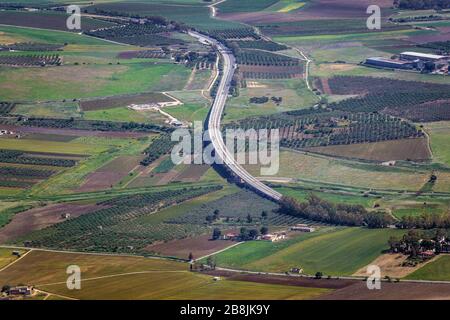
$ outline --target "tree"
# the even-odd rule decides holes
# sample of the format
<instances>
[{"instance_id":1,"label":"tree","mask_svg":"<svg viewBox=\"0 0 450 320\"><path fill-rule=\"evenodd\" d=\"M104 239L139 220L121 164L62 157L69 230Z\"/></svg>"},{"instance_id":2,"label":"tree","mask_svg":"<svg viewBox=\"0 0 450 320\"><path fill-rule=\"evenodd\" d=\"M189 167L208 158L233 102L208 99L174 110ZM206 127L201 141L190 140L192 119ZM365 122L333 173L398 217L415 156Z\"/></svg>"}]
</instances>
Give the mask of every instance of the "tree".
<instances>
[{"instance_id":1,"label":"tree","mask_svg":"<svg viewBox=\"0 0 450 320\"><path fill-rule=\"evenodd\" d=\"M192 252L190 252L188 258L189 262L190 261L194 260L194 257Z\"/></svg>"},{"instance_id":2,"label":"tree","mask_svg":"<svg viewBox=\"0 0 450 320\"><path fill-rule=\"evenodd\" d=\"M210 255L207 259L206 264L213 269L215 269L216 265L214 258L211 256Z\"/></svg>"},{"instance_id":3,"label":"tree","mask_svg":"<svg viewBox=\"0 0 450 320\"><path fill-rule=\"evenodd\" d=\"M267 211L262 211L261 216L263 220L266 220L268 218L268 214Z\"/></svg>"},{"instance_id":4,"label":"tree","mask_svg":"<svg viewBox=\"0 0 450 320\"><path fill-rule=\"evenodd\" d=\"M257 238L259 235L259 231L256 229L251 229L248 234L248 238L252 239L252 240Z\"/></svg>"},{"instance_id":5,"label":"tree","mask_svg":"<svg viewBox=\"0 0 450 320\"><path fill-rule=\"evenodd\" d=\"M249 213L247 216L247 223L252 223L253 219Z\"/></svg>"},{"instance_id":6,"label":"tree","mask_svg":"<svg viewBox=\"0 0 450 320\"><path fill-rule=\"evenodd\" d=\"M266 226L262 227L261 226L260 233L263 235L265 235L269 233L269 231L268 227L264 227Z\"/></svg>"},{"instance_id":7,"label":"tree","mask_svg":"<svg viewBox=\"0 0 450 320\"><path fill-rule=\"evenodd\" d=\"M214 215L214 220L215 220L219 219L220 215L220 210L216 209L215 211L214 209L213 217Z\"/></svg>"},{"instance_id":8,"label":"tree","mask_svg":"<svg viewBox=\"0 0 450 320\"><path fill-rule=\"evenodd\" d=\"M8 285L4 285L1 290L1 292L5 292L9 291L11 287Z\"/></svg>"},{"instance_id":9,"label":"tree","mask_svg":"<svg viewBox=\"0 0 450 320\"><path fill-rule=\"evenodd\" d=\"M218 240L220 238L221 234L221 230L218 228L214 228L212 236L213 241L214 240Z\"/></svg>"},{"instance_id":10,"label":"tree","mask_svg":"<svg viewBox=\"0 0 450 320\"><path fill-rule=\"evenodd\" d=\"M241 227L243 228L240 228L240 236L239 236L241 240L247 240L248 236L248 232L246 228L245 227Z\"/></svg>"},{"instance_id":11,"label":"tree","mask_svg":"<svg viewBox=\"0 0 450 320\"><path fill-rule=\"evenodd\" d=\"M323 277L323 273L321 272L316 272L315 277L317 279L321 279Z\"/></svg>"}]
</instances>

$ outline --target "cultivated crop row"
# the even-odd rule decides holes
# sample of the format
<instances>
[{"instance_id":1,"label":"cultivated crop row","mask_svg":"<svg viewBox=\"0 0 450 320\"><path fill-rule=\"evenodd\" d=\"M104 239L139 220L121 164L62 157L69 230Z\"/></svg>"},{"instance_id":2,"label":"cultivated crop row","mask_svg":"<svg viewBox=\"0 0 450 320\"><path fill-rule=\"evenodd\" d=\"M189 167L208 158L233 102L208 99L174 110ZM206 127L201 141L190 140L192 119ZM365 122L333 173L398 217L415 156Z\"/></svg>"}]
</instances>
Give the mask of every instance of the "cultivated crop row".
<instances>
[{"instance_id":1,"label":"cultivated crop row","mask_svg":"<svg viewBox=\"0 0 450 320\"><path fill-rule=\"evenodd\" d=\"M167 226L163 224L146 223L138 219L143 216L147 216L162 208L182 202L220 189L220 186L188 188L177 190L171 190L142 195L124 196L97 204L103 209L76 218L67 220L26 237L30 246L42 246L58 248L68 248L95 251L126 251L142 249L153 241L168 240L180 237L184 237L195 231L199 227L181 226Z\"/></svg>"},{"instance_id":2,"label":"cultivated crop row","mask_svg":"<svg viewBox=\"0 0 450 320\"><path fill-rule=\"evenodd\" d=\"M14 103L4 102L0 102L0 115L5 115L9 113L14 109L15 105Z\"/></svg>"},{"instance_id":3,"label":"cultivated crop row","mask_svg":"<svg viewBox=\"0 0 450 320\"><path fill-rule=\"evenodd\" d=\"M256 40L252 41L233 41L242 49L257 49L267 51L279 51L288 49L288 47L271 41L259 40Z\"/></svg>"},{"instance_id":4,"label":"cultivated crop row","mask_svg":"<svg viewBox=\"0 0 450 320\"><path fill-rule=\"evenodd\" d=\"M282 55L278 55L273 53L260 51L250 50L239 50L236 55L237 60L238 64L260 66L296 66L300 65L300 60L290 57Z\"/></svg>"},{"instance_id":5,"label":"cultivated crop row","mask_svg":"<svg viewBox=\"0 0 450 320\"><path fill-rule=\"evenodd\" d=\"M23 42L21 43L16 43L8 45L0 45L0 51L4 50L9 51L60 51L64 47L63 45L55 44L40 43L30 42Z\"/></svg>"},{"instance_id":6,"label":"cultivated crop row","mask_svg":"<svg viewBox=\"0 0 450 320\"><path fill-rule=\"evenodd\" d=\"M54 174L57 171L49 170L31 168L11 167L0 167L0 177L5 178L17 178L38 179L47 178Z\"/></svg>"},{"instance_id":7,"label":"cultivated crop row","mask_svg":"<svg viewBox=\"0 0 450 320\"><path fill-rule=\"evenodd\" d=\"M23 164L30 165L38 165L60 167L71 167L78 163L74 160L68 159L64 159L53 157L49 157L49 158L33 156L27 156L24 152L11 150L0 150L0 162L5 163Z\"/></svg>"},{"instance_id":8,"label":"cultivated crop row","mask_svg":"<svg viewBox=\"0 0 450 320\"><path fill-rule=\"evenodd\" d=\"M345 113L333 111L324 111L321 113L304 114L297 116L292 114L288 115L284 113L263 117L258 117L241 120L237 123L230 124L225 128L239 128L244 130L253 129L257 130L266 129L279 129L279 133L282 146L294 149L300 149L309 147L346 144L374 142L407 138L414 138L423 136L423 132L417 130L415 126L408 122L388 115L375 113Z\"/></svg>"},{"instance_id":9,"label":"cultivated crop row","mask_svg":"<svg viewBox=\"0 0 450 320\"><path fill-rule=\"evenodd\" d=\"M62 61L58 54L46 55L10 55L0 56L0 65L21 66L42 66L40 67L49 66L58 66L62 64Z\"/></svg>"},{"instance_id":10,"label":"cultivated crop row","mask_svg":"<svg viewBox=\"0 0 450 320\"><path fill-rule=\"evenodd\" d=\"M154 162L156 160L163 155L167 154L172 151L173 148L176 144L176 142L171 141L171 134L162 134L151 143L151 145L143 152L146 156L141 162L142 165L147 166Z\"/></svg>"},{"instance_id":11,"label":"cultivated crop row","mask_svg":"<svg viewBox=\"0 0 450 320\"><path fill-rule=\"evenodd\" d=\"M0 118L0 124L20 125L22 126L41 127L67 129L89 130L100 131L111 131L124 132L128 131L139 132L169 132L173 130L167 127L163 127L158 125L141 123L129 122L98 121L96 120L83 120L71 118L69 119L43 118L31 118L23 119L19 117L15 118Z\"/></svg>"}]
</instances>

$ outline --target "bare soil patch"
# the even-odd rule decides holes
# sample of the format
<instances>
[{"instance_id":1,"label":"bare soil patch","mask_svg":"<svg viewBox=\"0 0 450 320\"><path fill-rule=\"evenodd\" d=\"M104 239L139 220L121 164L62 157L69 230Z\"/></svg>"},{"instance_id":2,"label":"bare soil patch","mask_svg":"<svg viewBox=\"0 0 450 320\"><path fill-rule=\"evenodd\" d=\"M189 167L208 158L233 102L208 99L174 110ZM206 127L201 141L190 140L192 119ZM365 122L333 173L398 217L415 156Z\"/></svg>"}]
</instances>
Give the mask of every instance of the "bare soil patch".
<instances>
[{"instance_id":1,"label":"bare soil patch","mask_svg":"<svg viewBox=\"0 0 450 320\"><path fill-rule=\"evenodd\" d=\"M368 265L376 265L380 267L381 271L381 276L383 277L387 276L395 278L400 278L404 277L422 267L423 263L415 267L403 267L402 263L407 260L407 256L402 254L383 254L377 258L372 262ZM367 276L367 265L357 271L354 275L357 276Z\"/></svg>"},{"instance_id":2,"label":"bare soil patch","mask_svg":"<svg viewBox=\"0 0 450 320\"><path fill-rule=\"evenodd\" d=\"M88 204L84 205L76 204L56 204L33 209L16 214L13 218L11 222L0 230L0 243L4 243L10 240L26 235L32 231L39 230L63 221L62 214L70 214L70 218L75 218L88 213L98 210L103 207L93 204Z\"/></svg>"},{"instance_id":3,"label":"bare soil patch","mask_svg":"<svg viewBox=\"0 0 450 320\"><path fill-rule=\"evenodd\" d=\"M142 94L134 95L116 96L90 100L81 101L80 105L83 111L101 110L119 107L125 107L132 104L149 104L163 102L174 102L176 101L165 95L162 93L144 93Z\"/></svg>"},{"instance_id":4,"label":"bare soil patch","mask_svg":"<svg viewBox=\"0 0 450 320\"><path fill-rule=\"evenodd\" d=\"M171 256L180 258L184 259L188 259L189 253L193 252L192 253L195 259L205 256L226 248L236 243L228 240L211 240L211 234L201 236L179 240L176 240L165 243L150 245L144 250L166 256Z\"/></svg>"},{"instance_id":5,"label":"bare soil patch","mask_svg":"<svg viewBox=\"0 0 450 320\"><path fill-rule=\"evenodd\" d=\"M321 86L323 90L323 93L328 95L332 95L333 94L328 82L328 79L326 78L322 78L320 79L321 81Z\"/></svg>"},{"instance_id":6,"label":"bare soil patch","mask_svg":"<svg viewBox=\"0 0 450 320\"><path fill-rule=\"evenodd\" d=\"M138 166L143 157L144 156L120 156L97 170L89 174L85 182L77 191L80 192L87 192L106 189L111 187L118 183L132 170Z\"/></svg>"},{"instance_id":7,"label":"bare soil patch","mask_svg":"<svg viewBox=\"0 0 450 320\"><path fill-rule=\"evenodd\" d=\"M325 279L316 279L304 277L294 276L289 277L287 276L281 276L261 274L252 274L238 273L225 271L215 270L217 271L206 272L212 275L225 277L231 280L244 281L272 284L288 285L306 287L314 288L335 289L341 289L355 284L361 281L355 280Z\"/></svg>"},{"instance_id":8,"label":"bare soil patch","mask_svg":"<svg viewBox=\"0 0 450 320\"><path fill-rule=\"evenodd\" d=\"M198 182L201 178L208 170L210 167L207 165L196 165L192 164L194 165L190 165L177 176L176 179L181 181L184 182Z\"/></svg>"}]
</instances>

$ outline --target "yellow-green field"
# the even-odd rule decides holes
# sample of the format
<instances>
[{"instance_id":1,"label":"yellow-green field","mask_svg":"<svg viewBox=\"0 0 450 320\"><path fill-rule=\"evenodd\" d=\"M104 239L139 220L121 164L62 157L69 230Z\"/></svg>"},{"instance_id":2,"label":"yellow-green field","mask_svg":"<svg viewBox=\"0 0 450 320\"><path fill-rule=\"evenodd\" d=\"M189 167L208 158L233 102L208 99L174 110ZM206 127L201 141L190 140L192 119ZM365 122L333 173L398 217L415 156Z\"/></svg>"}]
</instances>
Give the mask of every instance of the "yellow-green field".
<instances>
[{"instance_id":1,"label":"yellow-green field","mask_svg":"<svg viewBox=\"0 0 450 320\"><path fill-rule=\"evenodd\" d=\"M39 289L55 294L78 299L204 299L253 299L257 300L272 299L311 299L329 291L325 289L307 288L227 280L213 281L213 277L188 271L188 264L178 262L137 257L128 257L46 252L40 251L33 251L14 265L0 273L0 286L7 284L13 285L19 283L34 285ZM66 284L67 277L66 268L70 265L78 265L81 269L81 290L68 290Z\"/></svg>"},{"instance_id":2,"label":"yellow-green field","mask_svg":"<svg viewBox=\"0 0 450 320\"><path fill-rule=\"evenodd\" d=\"M90 145L73 140L69 142L63 142L35 139L20 139L4 138L0 138L0 149L18 150L22 151L31 152L44 152L51 153L68 154L87 155L100 152L107 150L107 147L103 145Z\"/></svg>"},{"instance_id":3,"label":"yellow-green field","mask_svg":"<svg viewBox=\"0 0 450 320\"><path fill-rule=\"evenodd\" d=\"M450 142L450 121L441 121L443 122L426 123L425 127L427 131L430 136L431 142L431 146L433 154L434 161L449 165L450 165L450 148L448 147Z\"/></svg>"},{"instance_id":4,"label":"yellow-green field","mask_svg":"<svg viewBox=\"0 0 450 320\"><path fill-rule=\"evenodd\" d=\"M0 269L1 269L18 259L18 257L17 256L13 256L12 253L13 251L17 251L23 254L27 251L23 250L15 250L3 248L0 248Z\"/></svg>"},{"instance_id":5,"label":"yellow-green field","mask_svg":"<svg viewBox=\"0 0 450 320\"><path fill-rule=\"evenodd\" d=\"M407 279L433 280L436 281L450 281L450 255L441 255L438 259L425 265L421 268L408 276L407 275Z\"/></svg>"}]
</instances>

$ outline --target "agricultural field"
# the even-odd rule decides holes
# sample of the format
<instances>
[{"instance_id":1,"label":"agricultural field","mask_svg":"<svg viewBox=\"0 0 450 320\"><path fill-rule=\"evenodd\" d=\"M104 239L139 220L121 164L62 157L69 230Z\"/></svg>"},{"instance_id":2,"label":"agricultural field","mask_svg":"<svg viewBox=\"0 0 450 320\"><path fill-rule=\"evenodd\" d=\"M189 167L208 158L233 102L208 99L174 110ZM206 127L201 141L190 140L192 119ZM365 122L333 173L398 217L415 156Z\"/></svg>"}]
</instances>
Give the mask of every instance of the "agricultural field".
<instances>
[{"instance_id":1,"label":"agricultural field","mask_svg":"<svg viewBox=\"0 0 450 320\"><path fill-rule=\"evenodd\" d=\"M212 276L189 272L187 264L173 261L141 258L137 257L103 256L34 251L13 267L2 272L0 285L22 283L33 284L38 288L55 295L75 299L164 299L228 299L232 297L242 299L310 299L331 291L326 289L308 288L293 286L266 284L243 281L223 280L215 283ZM69 291L65 285L66 273L66 267L70 264L75 264L81 267L83 274L82 290Z\"/></svg>"},{"instance_id":2,"label":"agricultural field","mask_svg":"<svg viewBox=\"0 0 450 320\"><path fill-rule=\"evenodd\" d=\"M396 140L381 142L358 144L308 148L305 150L315 153L338 157L349 158L377 161L409 160L421 162L422 161L430 160L431 156L427 140L423 138L418 139L414 139Z\"/></svg>"},{"instance_id":3,"label":"agricultural field","mask_svg":"<svg viewBox=\"0 0 450 320\"><path fill-rule=\"evenodd\" d=\"M278 80L265 80L258 79L254 80L246 80L246 87L240 89L240 96L230 99L228 104L224 120L226 122L230 122L254 116L268 115L291 110L296 110L310 107L317 101L315 96L308 90L304 81L300 79ZM253 97L265 97L269 98L266 103L258 104L251 103L250 100ZM270 100L271 97L278 97L282 98L281 103L276 103Z\"/></svg>"},{"instance_id":4,"label":"agricultural field","mask_svg":"<svg viewBox=\"0 0 450 320\"><path fill-rule=\"evenodd\" d=\"M371 68L363 62L370 57L397 58L404 50L432 54L448 54L450 39L450 11L427 7L418 9L415 1L369 0L146 0L81 0L82 30L67 31L64 3L59 0L34 0L0 1L0 245L17 246L24 257L3 270L16 259L10 248L0 247L0 285L33 285L41 292L28 299L201 299L346 299L382 297L441 298L448 292L449 284L382 282L398 287L385 293L365 293L361 279L341 278L349 276L364 277L368 264L379 264L395 278L449 281L449 262L445 254L418 265L417 252L412 246L390 255L394 236L412 242L417 231L421 251L437 227L447 228L450 214L450 82L444 66L438 66L441 74L427 73L432 64L423 60L424 71ZM269 190L230 165L174 163L171 156L177 141L172 139L178 128L191 134L196 122L223 134L229 129L279 130L279 169L275 175L262 175L262 164L242 164L244 171L267 186ZM83 291L66 290L66 266L79 264L83 273ZM381 31L367 28L367 6L376 4L382 8ZM287 275L297 267L307 275L323 274L323 280ZM247 143L231 153L239 156L251 146ZM315 227L313 232L294 231L295 227ZM278 236L283 239L274 242L261 240ZM416 264L408 269L399 264ZM194 157L187 151L185 161ZM420 294L407 291L421 288Z\"/></svg>"},{"instance_id":5,"label":"agricultural field","mask_svg":"<svg viewBox=\"0 0 450 320\"><path fill-rule=\"evenodd\" d=\"M377 165L350 162L304 153L300 153L285 151L280 152L280 170L276 176L279 177L297 179L301 181L310 181L319 182L332 185L350 186L368 189L407 190L418 191L429 180L429 172L417 172L393 168L387 168ZM256 176L260 176L260 168L249 165L247 168L249 172ZM271 177L265 177L270 180Z\"/></svg>"},{"instance_id":6,"label":"agricultural field","mask_svg":"<svg viewBox=\"0 0 450 320\"><path fill-rule=\"evenodd\" d=\"M448 281L450 278L449 269L450 261L450 257L447 255L442 255L436 260L424 266L418 270L411 274L407 276L407 279L415 279L439 281Z\"/></svg>"},{"instance_id":7,"label":"agricultural field","mask_svg":"<svg viewBox=\"0 0 450 320\"><path fill-rule=\"evenodd\" d=\"M450 154L447 147L449 138L450 130L450 122L437 122L435 123L428 123L425 127L427 131L430 135L431 141L431 145L433 156L434 161L442 163L450 166Z\"/></svg>"},{"instance_id":8,"label":"agricultural field","mask_svg":"<svg viewBox=\"0 0 450 320\"><path fill-rule=\"evenodd\" d=\"M5 267L11 263L18 259L18 257L11 254L13 250L10 249L0 248L0 269L4 268ZM23 254L27 252L24 250L19 250L20 254Z\"/></svg>"},{"instance_id":9,"label":"agricultural field","mask_svg":"<svg viewBox=\"0 0 450 320\"><path fill-rule=\"evenodd\" d=\"M389 236L402 233L402 231L392 230L367 230L356 228L345 228L334 230L325 230L315 233L302 235L292 240L277 243L257 242L249 242L235 247L217 255L216 260L219 265L236 267L261 271L282 272L288 271L294 267L301 267L307 275L322 272L326 275L349 275L370 262L387 249L387 241Z\"/></svg>"}]
</instances>

